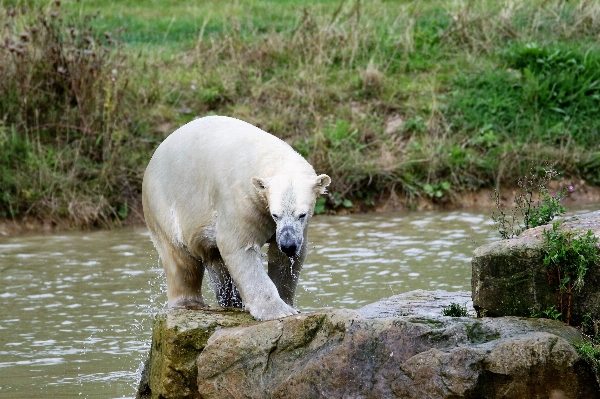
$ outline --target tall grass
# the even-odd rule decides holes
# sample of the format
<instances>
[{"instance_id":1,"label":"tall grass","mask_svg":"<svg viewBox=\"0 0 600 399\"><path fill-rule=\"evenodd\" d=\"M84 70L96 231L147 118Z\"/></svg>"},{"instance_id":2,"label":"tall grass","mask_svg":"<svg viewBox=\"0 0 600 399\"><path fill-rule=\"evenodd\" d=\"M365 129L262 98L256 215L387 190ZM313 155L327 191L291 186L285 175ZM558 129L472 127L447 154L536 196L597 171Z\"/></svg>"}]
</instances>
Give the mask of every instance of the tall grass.
<instances>
[{"instance_id":1,"label":"tall grass","mask_svg":"<svg viewBox=\"0 0 600 399\"><path fill-rule=\"evenodd\" d=\"M30 214L56 220L67 218L79 225L90 226L99 223L110 224L129 203L138 201L134 194L139 183L135 170L124 169L139 166L129 164L122 156L124 142L131 144L132 130L128 120L130 114L126 96L128 81L127 61L110 32L100 33L90 27L90 17L79 17L61 11L58 1L51 5L42 7L18 5L3 8L2 20L6 21L0 29L0 38L3 43L0 49L0 152L1 187L0 210L6 216Z\"/></svg>"},{"instance_id":2,"label":"tall grass","mask_svg":"<svg viewBox=\"0 0 600 399\"><path fill-rule=\"evenodd\" d=\"M380 193L399 195L409 202L422 198L435 203L452 203L461 192L515 183L533 164L551 164L567 178L583 178L600 185L600 154L594 110L598 107L600 8L595 2L534 1L530 2L433 2L291 1L199 2L87 2L40 6L34 1L4 3L3 15L9 22L0 32L3 45L0 55L1 179L0 211L6 216L69 217L75 225L113 224L137 206L141 174L154 147L179 125L206 114L223 114L246 120L288 141L317 168L333 176L329 206L333 208L358 197L368 204L378 202ZM97 19L84 15L99 12Z\"/></svg>"}]
</instances>

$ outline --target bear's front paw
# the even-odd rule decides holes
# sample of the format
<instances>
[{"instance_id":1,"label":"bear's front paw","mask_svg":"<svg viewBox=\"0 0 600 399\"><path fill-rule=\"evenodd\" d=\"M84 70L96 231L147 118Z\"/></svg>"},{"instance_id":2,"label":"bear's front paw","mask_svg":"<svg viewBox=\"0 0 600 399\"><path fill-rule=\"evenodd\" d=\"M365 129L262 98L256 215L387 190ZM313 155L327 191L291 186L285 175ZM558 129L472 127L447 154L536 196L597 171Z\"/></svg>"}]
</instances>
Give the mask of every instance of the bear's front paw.
<instances>
[{"instance_id":1,"label":"bear's front paw","mask_svg":"<svg viewBox=\"0 0 600 399\"><path fill-rule=\"evenodd\" d=\"M277 300L274 300L260 303L254 306L250 306L246 305L246 310L255 318L260 321L264 321L282 318L300 313L297 310L287 304L281 299L277 298Z\"/></svg>"}]
</instances>

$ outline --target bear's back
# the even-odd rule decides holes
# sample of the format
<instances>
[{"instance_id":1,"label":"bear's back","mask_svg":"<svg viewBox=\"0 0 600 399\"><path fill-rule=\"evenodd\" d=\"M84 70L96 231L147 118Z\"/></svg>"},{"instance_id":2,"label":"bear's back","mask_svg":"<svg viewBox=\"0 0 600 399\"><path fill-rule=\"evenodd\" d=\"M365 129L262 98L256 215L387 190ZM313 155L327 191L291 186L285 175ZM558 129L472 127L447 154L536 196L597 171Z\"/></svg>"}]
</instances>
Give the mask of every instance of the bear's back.
<instances>
[{"instance_id":1,"label":"bear's back","mask_svg":"<svg viewBox=\"0 0 600 399\"><path fill-rule=\"evenodd\" d=\"M181 127L166 138L156 150L146 170L144 178L144 188L149 192L161 193L163 201L171 202L175 197L184 198L196 198L209 192L218 196L219 191L240 190L240 193L249 191L254 194L251 178L256 177L268 178L280 174L286 174L293 180L302 175L316 177L313 167L289 145L282 140L250 124L234 118L219 116L210 116L195 120Z\"/></svg>"},{"instance_id":2,"label":"bear's back","mask_svg":"<svg viewBox=\"0 0 600 399\"><path fill-rule=\"evenodd\" d=\"M288 168L295 173L314 173L313 167L288 144L282 140L246 122L234 118L222 116L208 116L188 123L174 132L160 145L155 154L166 153L172 153L161 157L183 163L188 162L198 167L210 169L216 168L215 173L219 174L236 165L242 165L245 170L255 176L265 176L279 173ZM184 169L186 165L174 165L178 169ZM241 168L235 167L238 173L242 172Z\"/></svg>"}]
</instances>

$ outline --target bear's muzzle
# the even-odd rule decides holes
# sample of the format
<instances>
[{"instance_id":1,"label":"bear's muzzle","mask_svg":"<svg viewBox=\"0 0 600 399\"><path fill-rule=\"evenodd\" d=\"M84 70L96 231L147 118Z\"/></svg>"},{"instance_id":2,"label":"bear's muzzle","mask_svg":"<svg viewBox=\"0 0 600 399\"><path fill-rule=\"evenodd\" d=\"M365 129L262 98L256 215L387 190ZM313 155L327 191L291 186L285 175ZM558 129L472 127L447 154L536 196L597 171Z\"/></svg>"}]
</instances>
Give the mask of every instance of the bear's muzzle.
<instances>
[{"instance_id":1,"label":"bear's muzzle","mask_svg":"<svg viewBox=\"0 0 600 399\"><path fill-rule=\"evenodd\" d=\"M293 227L289 226L286 226L281 229L278 241L278 245L281 251L289 257L296 255L297 251L300 246L297 241L295 231Z\"/></svg>"}]
</instances>

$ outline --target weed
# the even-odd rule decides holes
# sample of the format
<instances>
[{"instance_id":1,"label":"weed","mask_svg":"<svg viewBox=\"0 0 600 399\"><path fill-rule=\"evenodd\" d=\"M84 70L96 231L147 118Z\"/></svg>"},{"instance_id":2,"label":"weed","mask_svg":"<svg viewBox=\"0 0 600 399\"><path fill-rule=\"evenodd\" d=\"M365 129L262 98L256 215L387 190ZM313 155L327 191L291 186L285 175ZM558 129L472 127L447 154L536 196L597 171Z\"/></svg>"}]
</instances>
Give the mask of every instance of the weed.
<instances>
[{"instance_id":1,"label":"weed","mask_svg":"<svg viewBox=\"0 0 600 399\"><path fill-rule=\"evenodd\" d=\"M558 308L565 322L569 325L572 302L572 289L580 290L584 283L585 274L590 267L600 264L600 257L598 243L598 239L590 229L586 232L569 230L563 232L560 228L561 222L554 222L551 230L545 230L543 234L545 239L544 249L545 253L543 263L554 273L559 284L558 291Z\"/></svg>"},{"instance_id":2,"label":"weed","mask_svg":"<svg viewBox=\"0 0 600 399\"><path fill-rule=\"evenodd\" d=\"M544 168L541 173L532 172L524 178L519 179L518 185L521 190L520 194L516 195L514 199L515 207L511 212L510 216L506 213L500 203L500 196L498 190L494 191L493 198L499 211L498 213L492 213L492 218L502 238L507 239L520 235L524 230L535 227L547 224L552 221L556 217L564 214L566 210L562 203L562 201L569 192L573 190L572 186L566 187L559 191L551 195L547 192L547 184L557 176L557 172L551 168Z\"/></svg>"},{"instance_id":3,"label":"weed","mask_svg":"<svg viewBox=\"0 0 600 399\"><path fill-rule=\"evenodd\" d=\"M591 338L600 339L600 319L589 314L583 314L583 320L581 326L582 333Z\"/></svg>"},{"instance_id":4,"label":"weed","mask_svg":"<svg viewBox=\"0 0 600 399\"><path fill-rule=\"evenodd\" d=\"M562 313L557 309L555 305L554 305L549 308L545 310L539 311L532 309L530 317L533 318L544 318L554 320L560 320L562 316Z\"/></svg>"},{"instance_id":5,"label":"weed","mask_svg":"<svg viewBox=\"0 0 600 399\"><path fill-rule=\"evenodd\" d=\"M457 303L451 302L450 305L442 307L442 312L441 312L443 316L458 317L469 317L467 309L466 304L463 306Z\"/></svg>"},{"instance_id":6,"label":"weed","mask_svg":"<svg viewBox=\"0 0 600 399\"><path fill-rule=\"evenodd\" d=\"M544 229L543 234L545 240L543 248L544 254L543 263L555 277L558 284L558 305L542 311L536 309L532 310L532 317L541 317L564 320L568 325L570 322L572 294L573 289L579 290L583 286L585 274L590 267L600 263L598 239L590 229L586 232L571 230L564 231L560 228L562 221L554 221L551 229ZM507 239L517 236L527 229L547 224L566 211L561 201L574 187L569 186L552 195L547 192L547 185L550 180L556 177L556 172L551 168L541 168L542 173L531 172L528 176L519 180L519 187L523 191L514 198L515 207L509 217L500 205L499 192L495 192L493 197L499 210L498 214L492 213L492 219L495 223L502 238Z\"/></svg>"},{"instance_id":7,"label":"weed","mask_svg":"<svg viewBox=\"0 0 600 399\"><path fill-rule=\"evenodd\" d=\"M583 342L575 343L574 345L580 357L584 359L590 366L594 372L598 383L600 383L600 333L599 328L600 324L600 320L594 318L589 314L585 314L583 317L583 321L581 326L581 330L584 336Z\"/></svg>"},{"instance_id":8,"label":"weed","mask_svg":"<svg viewBox=\"0 0 600 399\"><path fill-rule=\"evenodd\" d=\"M597 381L600 385L600 344L599 339L584 339L584 341L579 343L575 343L574 346L577 352L582 359L590 366L594 373Z\"/></svg>"}]
</instances>

